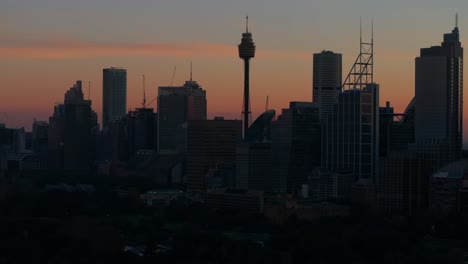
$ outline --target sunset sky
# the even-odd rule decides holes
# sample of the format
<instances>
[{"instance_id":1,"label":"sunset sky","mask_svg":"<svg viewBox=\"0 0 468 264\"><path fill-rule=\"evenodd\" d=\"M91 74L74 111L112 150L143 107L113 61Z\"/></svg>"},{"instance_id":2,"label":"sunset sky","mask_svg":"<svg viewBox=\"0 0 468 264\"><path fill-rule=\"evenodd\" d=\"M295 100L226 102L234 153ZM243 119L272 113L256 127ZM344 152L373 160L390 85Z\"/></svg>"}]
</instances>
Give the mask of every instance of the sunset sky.
<instances>
[{"instance_id":1,"label":"sunset sky","mask_svg":"<svg viewBox=\"0 0 468 264\"><path fill-rule=\"evenodd\" d=\"M157 97L157 86L170 85L173 69L177 67L174 85L179 85L189 78L190 64L192 60L194 78L207 92L209 112L240 118L243 92L243 65L237 54L237 45L245 28L245 14L250 16L250 27L257 50L257 55L251 62L251 88L252 112L257 113L264 111L266 95L269 95L270 107L278 111L289 106L289 101L310 101L312 97L312 54L326 49L343 54L343 75L347 74L359 51L359 17L363 20L364 39L370 38L370 21L374 17L375 63L375 80L381 87L380 102L391 101L398 111L403 111L414 94L414 59L419 55L419 48L441 44L443 34L452 31L455 21L455 13L459 12L459 23L462 45L468 47L468 0L281 0L78 0L0 0L0 121L11 127L30 127L33 119L47 120L52 112L54 103L63 102L64 93L76 80L91 81L91 95L94 110L101 116L102 86L102 68L113 66L125 67L128 73L128 109L139 107L142 99L142 74L146 75L147 100ZM468 119L464 131L468 131Z\"/></svg>"}]
</instances>

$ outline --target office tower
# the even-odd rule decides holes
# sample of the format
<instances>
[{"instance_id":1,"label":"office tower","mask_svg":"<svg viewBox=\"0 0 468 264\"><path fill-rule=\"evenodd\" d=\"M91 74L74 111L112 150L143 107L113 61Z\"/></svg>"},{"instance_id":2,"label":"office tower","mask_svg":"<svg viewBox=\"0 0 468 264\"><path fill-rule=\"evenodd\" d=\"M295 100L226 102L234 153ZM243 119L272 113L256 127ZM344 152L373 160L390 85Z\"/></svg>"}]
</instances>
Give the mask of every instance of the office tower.
<instances>
[{"instance_id":1,"label":"office tower","mask_svg":"<svg viewBox=\"0 0 468 264\"><path fill-rule=\"evenodd\" d=\"M321 131L319 109L318 103L304 102L290 102L290 109L283 109L282 113L277 120L272 123L272 156L273 162L272 189L277 192L283 192L296 193L307 181L307 176L311 173L313 169L320 166L320 162L321 156L320 151Z\"/></svg>"},{"instance_id":2,"label":"office tower","mask_svg":"<svg viewBox=\"0 0 468 264\"><path fill-rule=\"evenodd\" d=\"M54 106L54 111L51 117L49 117L49 151L48 164L50 169L63 169L63 153L64 137L65 115L65 109L64 104L58 104Z\"/></svg>"},{"instance_id":3,"label":"office tower","mask_svg":"<svg viewBox=\"0 0 468 264\"><path fill-rule=\"evenodd\" d=\"M183 86L177 87L159 87L158 92L158 148L160 153L182 153L186 151L187 143L187 120L206 120L207 114L207 110L206 91L199 86L197 82L191 80L186 82Z\"/></svg>"},{"instance_id":4,"label":"office tower","mask_svg":"<svg viewBox=\"0 0 468 264\"><path fill-rule=\"evenodd\" d=\"M157 150L157 140L156 133L155 129L157 128L155 124L157 122L157 118L152 108L138 108L134 111L130 111L126 118L127 127L128 143L129 144L128 148L130 156L132 156L140 150Z\"/></svg>"},{"instance_id":5,"label":"office tower","mask_svg":"<svg viewBox=\"0 0 468 264\"><path fill-rule=\"evenodd\" d=\"M246 17L246 32L242 34L241 44L238 45L239 57L244 60L244 95L243 106L244 138L247 133L247 130L250 124L250 90L249 85L250 59L255 57L255 45L252 38L252 34L248 30L248 17Z\"/></svg>"},{"instance_id":6,"label":"office tower","mask_svg":"<svg viewBox=\"0 0 468 264\"><path fill-rule=\"evenodd\" d=\"M41 153L47 153L48 151L49 128L49 124L45 121L40 121L34 120L32 127L32 149L34 152Z\"/></svg>"},{"instance_id":7,"label":"office tower","mask_svg":"<svg viewBox=\"0 0 468 264\"><path fill-rule=\"evenodd\" d=\"M379 156L384 157L388 156L392 152L399 151L403 151L408 149L409 144L414 143L414 121L410 121L409 116L406 112L402 114L394 113L394 109L390 106L390 102L387 102L385 107L379 107Z\"/></svg>"},{"instance_id":8,"label":"office tower","mask_svg":"<svg viewBox=\"0 0 468 264\"><path fill-rule=\"evenodd\" d=\"M213 120L192 120L188 121L188 130L187 134L188 138L187 157L187 187L191 190L204 190L215 187L217 187L212 185L225 185L220 187L233 187L233 182L235 170L236 147L242 140L242 122L239 120L226 120L219 118Z\"/></svg>"},{"instance_id":9,"label":"office tower","mask_svg":"<svg viewBox=\"0 0 468 264\"><path fill-rule=\"evenodd\" d=\"M361 180L360 183L365 183L373 184L376 176L378 166L379 144L379 86L373 82L373 28L371 42L363 42L361 36L360 45L360 52L355 62L345 80L343 84L343 90L339 93L331 115L328 115L324 123L322 137L322 168L334 172L338 170L343 171L347 170L353 174L356 181Z\"/></svg>"},{"instance_id":10,"label":"office tower","mask_svg":"<svg viewBox=\"0 0 468 264\"><path fill-rule=\"evenodd\" d=\"M324 126L322 142L322 167L332 171L349 169L354 175L356 180L363 178L373 180L375 176L377 168L379 151L378 147L379 139L379 114L378 116L379 88L377 84L370 84L362 90L348 90L341 92L338 96L338 100L334 107L333 114L328 117Z\"/></svg>"},{"instance_id":11,"label":"office tower","mask_svg":"<svg viewBox=\"0 0 468 264\"><path fill-rule=\"evenodd\" d=\"M103 92L102 115L102 126L103 130L106 130L109 122L121 119L125 116L127 107L126 101L127 97L127 74L126 69L112 67L110 68L103 69Z\"/></svg>"},{"instance_id":12,"label":"office tower","mask_svg":"<svg viewBox=\"0 0 468 264\"><path fill-rule=\"evenodd\" d=\"M419 57L415 59L416 69L415 106L416 110L415 127L416 139L418 143L431 142L443 143L448 145L447 160L461 159L463 117L463 49L459 40L459 30L457 25L450 33L444 35L444 40L440 46L435 46L421 49Z\"/></svg>"},{"instance_id":13,"label":"office tower","mask_svg":"<svg viewBox=\"0 0 468 264\"><path fill-rule=\"evenodd\" d=\"M97 130L97 114L91 109L91 100L85 100L82 90L82 82L77 80L76 84L65 93L65 97L64 104L55 107L53 116L49 119L50 125L50 136L49 145L52 156L53 168L79 171L89 171L93 165L96 151L95 147Z\"/></svg>"},{"instance_id":14,"label":"office tower","mask_svg":"<svg viewBox=\"0 0 468 264\"><path fill-rule=\"evenodd\" d=\"M313 54L313 101L319 104L320 114L320 120L325 120L326 116L332 113L334 103L336 102L336 98L342 87L342 55L331 51L323 51L320 53Z\"/></svg>"}]
</instances>

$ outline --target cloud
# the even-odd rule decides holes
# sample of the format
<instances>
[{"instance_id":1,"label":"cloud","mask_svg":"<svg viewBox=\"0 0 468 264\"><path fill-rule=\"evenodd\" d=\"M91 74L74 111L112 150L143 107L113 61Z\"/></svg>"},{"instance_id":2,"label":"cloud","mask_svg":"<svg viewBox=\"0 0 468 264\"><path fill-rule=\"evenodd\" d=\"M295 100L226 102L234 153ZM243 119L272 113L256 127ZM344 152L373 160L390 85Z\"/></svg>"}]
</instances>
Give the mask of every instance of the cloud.
<instances>
[{"instance_id":1,"label":"cloud","mask_svg":"<svg viewBox=\"0 0 468 264\"><path fill-rule=\"evenodd\" d=\"M230 45L218 43L108 43L86 42L78 40L66 38L56 39L29 39L13 37L6 39L0 39L0 58L44 59L70 59L81 58L104 57L139 56L144 56L159 57L163 56L172 57L212 57L231 58L237 56L237 44ZM310 54L298 52L279 51L268 50L260 50L256 52L260 58L277 58L310 59Z\"/></svg>"}]
</instances>

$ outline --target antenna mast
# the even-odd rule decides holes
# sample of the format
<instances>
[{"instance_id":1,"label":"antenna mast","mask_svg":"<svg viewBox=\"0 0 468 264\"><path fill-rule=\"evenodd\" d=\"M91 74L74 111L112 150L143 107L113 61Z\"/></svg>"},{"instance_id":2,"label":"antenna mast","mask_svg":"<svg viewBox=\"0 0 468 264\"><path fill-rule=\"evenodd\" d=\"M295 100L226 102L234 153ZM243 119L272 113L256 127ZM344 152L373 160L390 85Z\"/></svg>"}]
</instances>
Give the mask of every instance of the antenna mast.
<instances>
[{"instance_id":1,"label":"antenna mast","mask_svg":"<svg viewBox=\"0 0 468 264\"><path fill-rule=\"evenodd\" d=\"M371 42L363 42L362 37L362 17L360 20L360 52L351 69L342 86L342 90L362 90L368 85L373 83L373 65L374 67L373 58L373 48L374 44L373 37L373 20L372 18L371 31Z\"/></svg>"},{"instance_id":2,"label":"antenna mast","mask_svg":"<svg viewBox=\"0 0 468 264\"><path fill-rule=\"evenodd\" d=\"M190 81L192 81L192 60L190 63Z\"/></svg>"},{"instance_id":3,"label":"antenna mast","mask_svg":"<svg viewBox=\"0 0 468 264\"><path fill-rule=\"evenodd\" d=\"M145 75L143 74L143 97L142 108L146 108L146 98L145 83Z\"/></svg>"}]
</instances>

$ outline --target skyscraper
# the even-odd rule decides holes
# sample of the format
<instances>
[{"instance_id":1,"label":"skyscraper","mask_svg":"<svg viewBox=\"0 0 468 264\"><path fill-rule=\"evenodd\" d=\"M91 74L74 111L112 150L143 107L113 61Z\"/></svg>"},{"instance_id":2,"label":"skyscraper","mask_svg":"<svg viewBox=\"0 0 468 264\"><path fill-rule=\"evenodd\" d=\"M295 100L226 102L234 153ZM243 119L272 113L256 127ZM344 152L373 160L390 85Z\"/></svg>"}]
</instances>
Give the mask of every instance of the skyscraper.
<instances>
[{"instance_id":1,"label":"skyscraper","mask_svg":"<svg viewBox=\"0 0 468 264\"><path fill-rule=\"evenodd\" d=\"M416 113L415 122L415 131L417 143L430 142L428 141L448 144L449 150L448 159L453 160L461 157L462 142L463 104L463 49L459 40L459 30L457 24L451 33L444 34L444 40L441 46L435 46L421 49L420 56L416 58L416 79L415 102Z\"/></svg>"},{"instance_id":2,"label":"skyscraper","mask_svg":"<svg viewBox=\"0 0 468 264\"><path fill-rule=\"evenodd\" d=\"M159 87L158 92L158 146L159 152L172 153L180 153L186 151L187 143L187 120L206 120L207 114L207 110L206 91L199 86L197 82L191 80L186 82L183 86L177 87Z\"/></svg>"},{"instance_id":3,"label":"skyscraper","mask_svg":"<svg viewBox=\"0 0 468 264\"><path fill-rule=\"evenodd\" d=\"M333 110L333 106L336 101L337 96L342 87L342 55L331 51L323 51L320 53L313 54L313 101L318 103L320 111L320 119L324 120L328 114L331 114Z\"/></svg>"},{"instance_id":4,"label":"skyscraper","mask_svg":"<svg viewBox=\"0 0 468 264\"><path fill-rule=\"evenodd\" d=\"M91 100L85 100L82 90L82 81L77 81L65 94L64 104L55 107L53 116L49 119L50 125L50 137L49 141L50 153L54 155L51 158L53 168L62 168L67 170L86 171L90 169L93 164L95 153L95 148L97 128L97 114L91 109Z\"/></svg>"},{"instance_id":5,"label":"skyscraper","mask_svg":"<svg viewBox=\"0 0 468 264\"><path fill-rule=\"evenodd\" d=\"M285 192L296 193L306 181L308 175L316 167L320 167L320 149L321 131L319 111L319 107L317 103L307 102L290 102L290 109L283 109L282 113L277 120L272 123L272 157L273 161L272 182L272 190L279 192Z\"/></svg>"},{"instance_id":6,"label":"skyscraper","mask_svg":"<svg viewBox=\"0 0 468 264\"><path fill-rule=\"evenodd\" d=\"M109 122L121 119L126 115L127 82L127 74L126 69L112 67L112 68L103 69L103 89L102 120L102 127L104 131L107 127Z\"/></svg>"},{"instance_id":7,"label":"skyscraper","mask_svg":"<svg viewBox=\"0 0 468 264\"><path fill-rule=\"evenodd\" d=\"M378 128L379 122L379 88L377 84L370 84L362 90L349 90L341 92L338 97L338 101L334 106L333 114L328 117L324 127L322 142L322 167L329 169L331 171L349 169L354 175L356 180L363 178L373 180L377 171L378 158L379 152L378 148L379 138L379 132Z\"/></svg>"},{"instance_id":8,"label":"skyscraper","mask_svg":"<svg viewBox=\"0 0 468 264\"><path fill-rule=\"evenodd\" d=\"M242 34L241 44L238 45L239 57L244 60L244 97L243 106L244 138L247 133L247 130L250 124L250 90L249 85L250 59L255 57L255 45L252 38L252 34L248 30L248 17L246 17L246 32Z\"/></svg>"}]
</instances>

